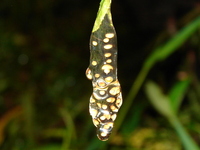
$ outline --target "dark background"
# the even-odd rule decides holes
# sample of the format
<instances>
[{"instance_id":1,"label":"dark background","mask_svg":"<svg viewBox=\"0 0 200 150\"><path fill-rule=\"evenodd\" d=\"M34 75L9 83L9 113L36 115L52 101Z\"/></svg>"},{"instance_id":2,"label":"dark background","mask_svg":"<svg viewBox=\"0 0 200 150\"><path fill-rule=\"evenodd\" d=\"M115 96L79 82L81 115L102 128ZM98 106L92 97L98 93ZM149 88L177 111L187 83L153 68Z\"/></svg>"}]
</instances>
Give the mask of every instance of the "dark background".
<instances>
[{"instance_id":1,"label":"dark background","mask_svg":"<svg viewBox=\"0 0 200 150\"><path fill-rule=\"evenodd\" d=\"M25 150L33 148L35 150L55 150L67 147L70 149L91 149L97 145L102 145L96 138L95 130L88 112L88 108L89 98L92 92L92 83L85 78L85 71L89 64L89 40L98 9L100 1L86 0L1 0L0 5L0 146L2 150ZM115 0L112 3L112 11L113 21L118 37L118 75L122 88L124 98L127 95L147 56L150 55L154 48L164 43L174 35L181 28L192 21L196 12L200 10L200 4L198 0ZM153 140L149 142L144 142L145 137L139 138L144 134L156 135L161 132L165 134L164 139L167 139L167 145L172 145L175 149L181 149L180 141L167 121L154 110L146 97L142 87L135 100L133 105L120 129L118 137L102 146L102 149L113 149L113 150L130 148L145 149L146 145L154 145L160 139L156 136L150 136ZM199 45L195 45L190 41L164 61L155 65L148 75L148 79L154 80L160 84L166 93L177 78L177 74L180 68L184 68L185 60L189 57L195 57L194 68L198 66L199 62ZM183 104L182 109L185 113L182 118L194 115L198 115L189 110L187 99ZM124 137L142 139L139 145L133 144ZM195 118L193 122L197 127L199 132L199 117ZM192 132L198 143L200 139L198 135ZM198 76L200 70L194 69L194 73ZM133 125L126 128L127 123ZM163 148L159 148L159 150L169 150ZM199 41L199 36L194 37ZM151 150L157 150L155 147Z\"/></svg>"}]
</instances>

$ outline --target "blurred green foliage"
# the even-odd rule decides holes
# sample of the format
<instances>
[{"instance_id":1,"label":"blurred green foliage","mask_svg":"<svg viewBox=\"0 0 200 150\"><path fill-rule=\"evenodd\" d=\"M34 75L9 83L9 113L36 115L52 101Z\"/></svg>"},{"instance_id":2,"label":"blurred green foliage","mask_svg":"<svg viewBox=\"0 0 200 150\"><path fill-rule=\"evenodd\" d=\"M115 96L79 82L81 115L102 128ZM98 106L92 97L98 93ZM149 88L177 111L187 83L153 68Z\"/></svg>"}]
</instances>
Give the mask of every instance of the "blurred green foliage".
<instances>
[{"instance_id":1,"label":"blurred green foliage","mask_svg":"<svg viewBox=\"0 0 200 150\"><path fill-rule=\"evenodd\" d=\"M179 150L183 149L183 131L196 145L200 145L200 84L199 80L200 50L200 33L199 24L188 34L181 34L199 21L198 17L200 13L199 5L193 1L182 3L176 0L178 6L178 2L182 4L180 8L174 8L178 13L163 15L161 9L169 7L170 1L166 1L167 4L155 3L150 4L145 1L115 1L112 8L114 24L118 33L119 53L118 72L123 91L124 103L118 117L113 135L109 141L105 142L98 141L88 110L89 97L92 91L91 83L85 78L85 70L89 63L89 38L98 8L98 2L91 1L71 0L42 0L30 0L24 1L2 0L0 7L0 150L74 150L79 149L98 150L125 150ZM143 90L143 85L148 78L157 83L156 89L151 87L153 95L158 91L156 106L151 104L149 100L155 100ZM161 111L166 109L169 103L176 117L175 123L168 118L163 117ZM167 104L163 104L159 94L168 98ZM148 70L142 69L142 64L149 66ZM162 26L157 18L163 17L163 22ZM168 47L171 41L175 47ZM179 9L188 7L187 11ZM154 58L153 64L148 62ZM154 9L162 13L155 13ZM150 19L147 14L152 15ZM161 55L162 49L165 53ZM160 109L155 109L158 105Z\"/></svg>"}]
</instances>

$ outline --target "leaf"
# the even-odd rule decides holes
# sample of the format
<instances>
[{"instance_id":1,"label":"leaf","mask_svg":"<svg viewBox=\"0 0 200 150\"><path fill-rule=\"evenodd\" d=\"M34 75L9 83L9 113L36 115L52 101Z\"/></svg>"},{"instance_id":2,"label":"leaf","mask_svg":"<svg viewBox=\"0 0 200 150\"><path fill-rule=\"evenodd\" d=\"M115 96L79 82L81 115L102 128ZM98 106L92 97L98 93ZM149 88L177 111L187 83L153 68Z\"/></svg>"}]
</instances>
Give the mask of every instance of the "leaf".
<instances>
[{"instance_id":1,"label":"leaf","mask_svg":"<svg viewBox=\"0 0 200 150\"><path fill-rule=\"evenodd\" d=\"M187 89L190 83L190 80L188 79L186 80L180 81L176 83L170 91L169 93L169 97L171 104L171 106L174 112L177 113L178 110L183 99Z\"/></svg>"},{"instance_id":2,"label":"leaf","mask_svg":"<svg viewBox=\"0 0 200 150\"><path fill-rule=\"evenodd\" d=\"M100 3L100 5L97 15L94 26L92 32L95 32L100 27L101 23L103 20L106 14L109 14L110 16L110 10L111 0L102 0Z\"/></svg>"},{"instance_id":3,"label":"leaf","mask_svg":"<svg viewBox=\"0 0 200 150\"><path fill-rule=\"evenodd\" d=\"M167 117L169 117L173 115L173 112L170 105L170 101L168 97L163 94L161 90L156 84L151 81L148 81L146 84L146 90L147 96L148 96L150 101L158 112L163 115Z\"/></svg>"},{"instance_id":4,"label":"leaf","mask_svg":"<svg viewBox=\"0 0 200 150\"><path fill-rule=\"evenodd\" d=\"M159 47L156 49L154 51L149 57L146 61L145 64L148 66L152 66L155 62L163 60L173 53L176 50L199 28L200 24L200 17L199 17L191 23L189 24L181 30L172 38L164 45Z\"/></svg>"},{"instance_id":5,"label":"leaf","mask_svg":"<svg viewBox=\"0 0 200 150\"><path fill-rule=\"evenodd\" d=\"M186 150L199 150L200 148L198 146L188 133L178 119L175 115L173 117L169 118L168 117L169 122L170 122L176 131L179 137L182 142L185 149Z\"/></svg>"},{"instance_id":6,"label":"leaf","mask_svg":"<svg viewBox=\"0 0 200 150\"><path fill-rule=\"evenodd\" d=\"M158 86L154 83L150 81L146 83L146 92L151 102L155 108L158 112L166 117L168 117L167 118L174 128L179 136L186 150L197 150L199 149L197 145L190 136L184 128L174 113L172 109L172 105L170 103L170 99L162 93L162 92Z\"/></svg>"}]
</instances>

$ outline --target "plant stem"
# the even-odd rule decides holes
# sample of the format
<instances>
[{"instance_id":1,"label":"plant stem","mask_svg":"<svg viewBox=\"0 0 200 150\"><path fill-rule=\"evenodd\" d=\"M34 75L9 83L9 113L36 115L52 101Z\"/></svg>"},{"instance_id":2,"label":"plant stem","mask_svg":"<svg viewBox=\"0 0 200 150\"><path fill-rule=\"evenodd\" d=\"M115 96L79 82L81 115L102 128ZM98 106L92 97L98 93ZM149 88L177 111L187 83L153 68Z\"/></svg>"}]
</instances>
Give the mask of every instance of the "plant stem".
<instances>
[{"instance_id":1,"label":"plant stem","mask_svg":"<svg viewBox=\"0 0 200 150\"><path fill-rule=\"evenodd\" d=\"M70 114L66 109L62 108L59 109L61 110L59 110L64 122L66 126L66 133L64 133L63 141L62 146L62 150L69 149L71 144L72 138L74 136L76 138L75 126L73 122L73 120Z\"/></svg>"},{"instance_id":2,"label":"plant stem","mask_svg":"<svg viewBox=\"0 0 200 150\"><path fill-rule=\"evenodd\" d=\"M174 116L169 118L168 117L169 121L175 129L184 146L186 150L199 150L198 146L197 146L193 140L186 131L176 116Z\"/></svg>"}]
</instances>

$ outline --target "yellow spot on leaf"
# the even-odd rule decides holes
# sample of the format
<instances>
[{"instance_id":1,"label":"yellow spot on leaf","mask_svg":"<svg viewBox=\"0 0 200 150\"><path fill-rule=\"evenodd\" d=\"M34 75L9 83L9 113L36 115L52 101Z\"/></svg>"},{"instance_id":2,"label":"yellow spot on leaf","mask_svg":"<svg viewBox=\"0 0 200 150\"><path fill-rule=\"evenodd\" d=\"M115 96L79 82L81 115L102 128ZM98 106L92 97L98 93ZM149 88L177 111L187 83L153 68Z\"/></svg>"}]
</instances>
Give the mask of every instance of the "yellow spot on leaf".
<instances>
[{"instance_id":1,"label":"yellow spot on leaf","mask_svg":"<svg viewBox=\"0 0 200 150\"><path fill-rule=\"evenodd\" d=\"M109 57L113 54L109 53L105 53L104 57L105 55L105 57Z\"/></svg>"},{"instance_id":2,"label":"yellow spot on leaf","mask_svg":"<svg viewBox=\"0 0 200 150\"><path fill-rule=\"evenodd\" d=\"M114 33L108 33L104 36L108 38L113 38L114 37Z\"/></svg>"},{"instance_id":3,"label":"yellow spot on leaf","mask_svg":"<svg viewBox=\"0 0 200 150\"><path fill-rule=\"evenodd\" d=\"M102 136L104 137L108 135L107 134L106 132L102 132L101 135Z\"/></svg>"},{"instance_id":4,"label":"yellow spot on leaf","mask_svg":"<svg viewBox=\"0 0 200 150\"><path fill-rule=\"evenodd\" d=\"M107 98L106 101L110 103L112 103L116 100L115 99L114 97L109 97L111 98Z\"/></svg>"},{"instance_id":5,"label":"yellow spot on leaf","mask_svg":"<svg viewBox=\"0 0 200 150\"><path fill-rule=\"evenodd\" d=\"M110 49L114 46L112 44L108 44L104 46L104 49Z\"/></svg>"},{"instance_id":6,"label":"yellow spot on leaf","mask_svg":"<svg viewBox=\"0 0 200 150\"><path fill-rule=\"evenodd\" d=\"M107 39L106 37L103 41L106 43L110 42L109 41L108 37Z\"/></svg>"},{"instance_id":7,"label":"yellow spot on leaf","mask_svg":"<svg viewBox=\"0 0 200 150\"><path fill-rule=\"evenodd\" d=\"M111 83L113 80L113 78L111 77L106 77L105 80L106 82Z\"/></svg>"},{"instance_id":8,"label":"yellow spot on leaf","mask_svg":"<svg viewBox=\"0 0 200 150\"><path fill-rule=\"evenodd\" d=\"M118 106L119 108L122 104L122 101L119 97L116 101L117 108Z\"/></svg>"},{"instance_id":9,"label":"yellow spot on leaf","mask_svg":"<svg viewBox=\"0 0 200 150\"><path fill-rule=\"evenodd\" d=\"M111 69L112 69L114 68L110 65L107 64L102 66L102 71L103 69L105 73L108 74L109 73Z\"/></svg>"},{"instance_id":10,"label":"yellow spot on leaf","mask_svg":"<svg viewBox=\"0 0 200 150\"><path fill-rule=\"evenodd\" d=\"M97 62L96 61L92 61L92 65L95 66L97 65Z\"/></svg>"},{"instance_id":11,"label":"yellow spot on leaf","mask_svg":"<svg viewBox=\"0 0 200 150\"><path fill-rule=\"evenodd\" d=\"M102 107L103 109L107 109L107 105L103 104Z\"/></svg>"},{"instance_id":12,"label":"yellow spot on leaf","mask_svg":"<svg viewBox=\"0 0 200 150\"><path fill-rule=\"evenodd\" d=\"M108 92L112 95L115 95L119 93L120 93L120 87L114 87Z\"/></svg>"},{"instance_id":13,"label":"yellow spot on leaf","mask_svg":"<svg viewBox=\"0 0 200 150\"><path fill-rule=\"evenodd\" d=\"M107 84L105 82L101 81L99 81L98 84L100 87L103 87Z\"/></svg>"},{"instance_id":14,"label":"yellow spot on leaf","mask_svg":"<svg viewBox=\"0 0 200 150\"><path fill-rule=\"evenodd\" d=\"M100 118L101 120L105 120L107 118L105 116L101 116Z\"/></svg>"},{"instance_id":15,"label":"yellow spot on leaf","mask_svg":"<svg viewBox=\"0 0 200 150\"><path fill-rule=\"evenodd\" d=\"M100 77L100 74L95 74L95 77L98 78Z\"/></svg>"},{"instance_id":16,"label":"yellow spot on leaf","mask_svg":"<svg viewBox=\"0 0 200 150\"><path fill-rule=\"evenodd\" d=\"M104 129L109 129L111 127L108 125L104 125Z\"/></svg>"},{"instance_id":17,"label":"yellow spot on leaf","mask_svg":"<svg viewBox=\"0 0 200 150\"><path fill-rule=\"evenodd\" d=\"M97 46L99 44L95 41L92 41L92 45Z\"/></svg>"},{"instance_id":18,"label":"yellow spot on leaf","mask_svg":"<svg viewBox=\"0 0 200 150\"><path fill-rule=\"evenodd\" d=\"M105 93L106 92L102 90L98 93L100 93L100 95L104 95Z\"/></svg>"},{"instance_id":19,"label":"yellow spot on leaf","mask_svg":"<svg viewBox=\"0 0 200 150\"><path fill-rule=\"evenodd\" d=\"M109 59L105 61L108 63L111 63L112 61L113 60Z\"/></svg>"},{"instance_id":20,"label":"yellow spot on leaf","mask_svg":"<svg viewBox=\"0 0 200 150\"><path fill-rule=\"evenodd\" d=\"M118 112L118 109L113 105L110 106L110 107L113 112Z\"/></svg>"}]
</instances>

